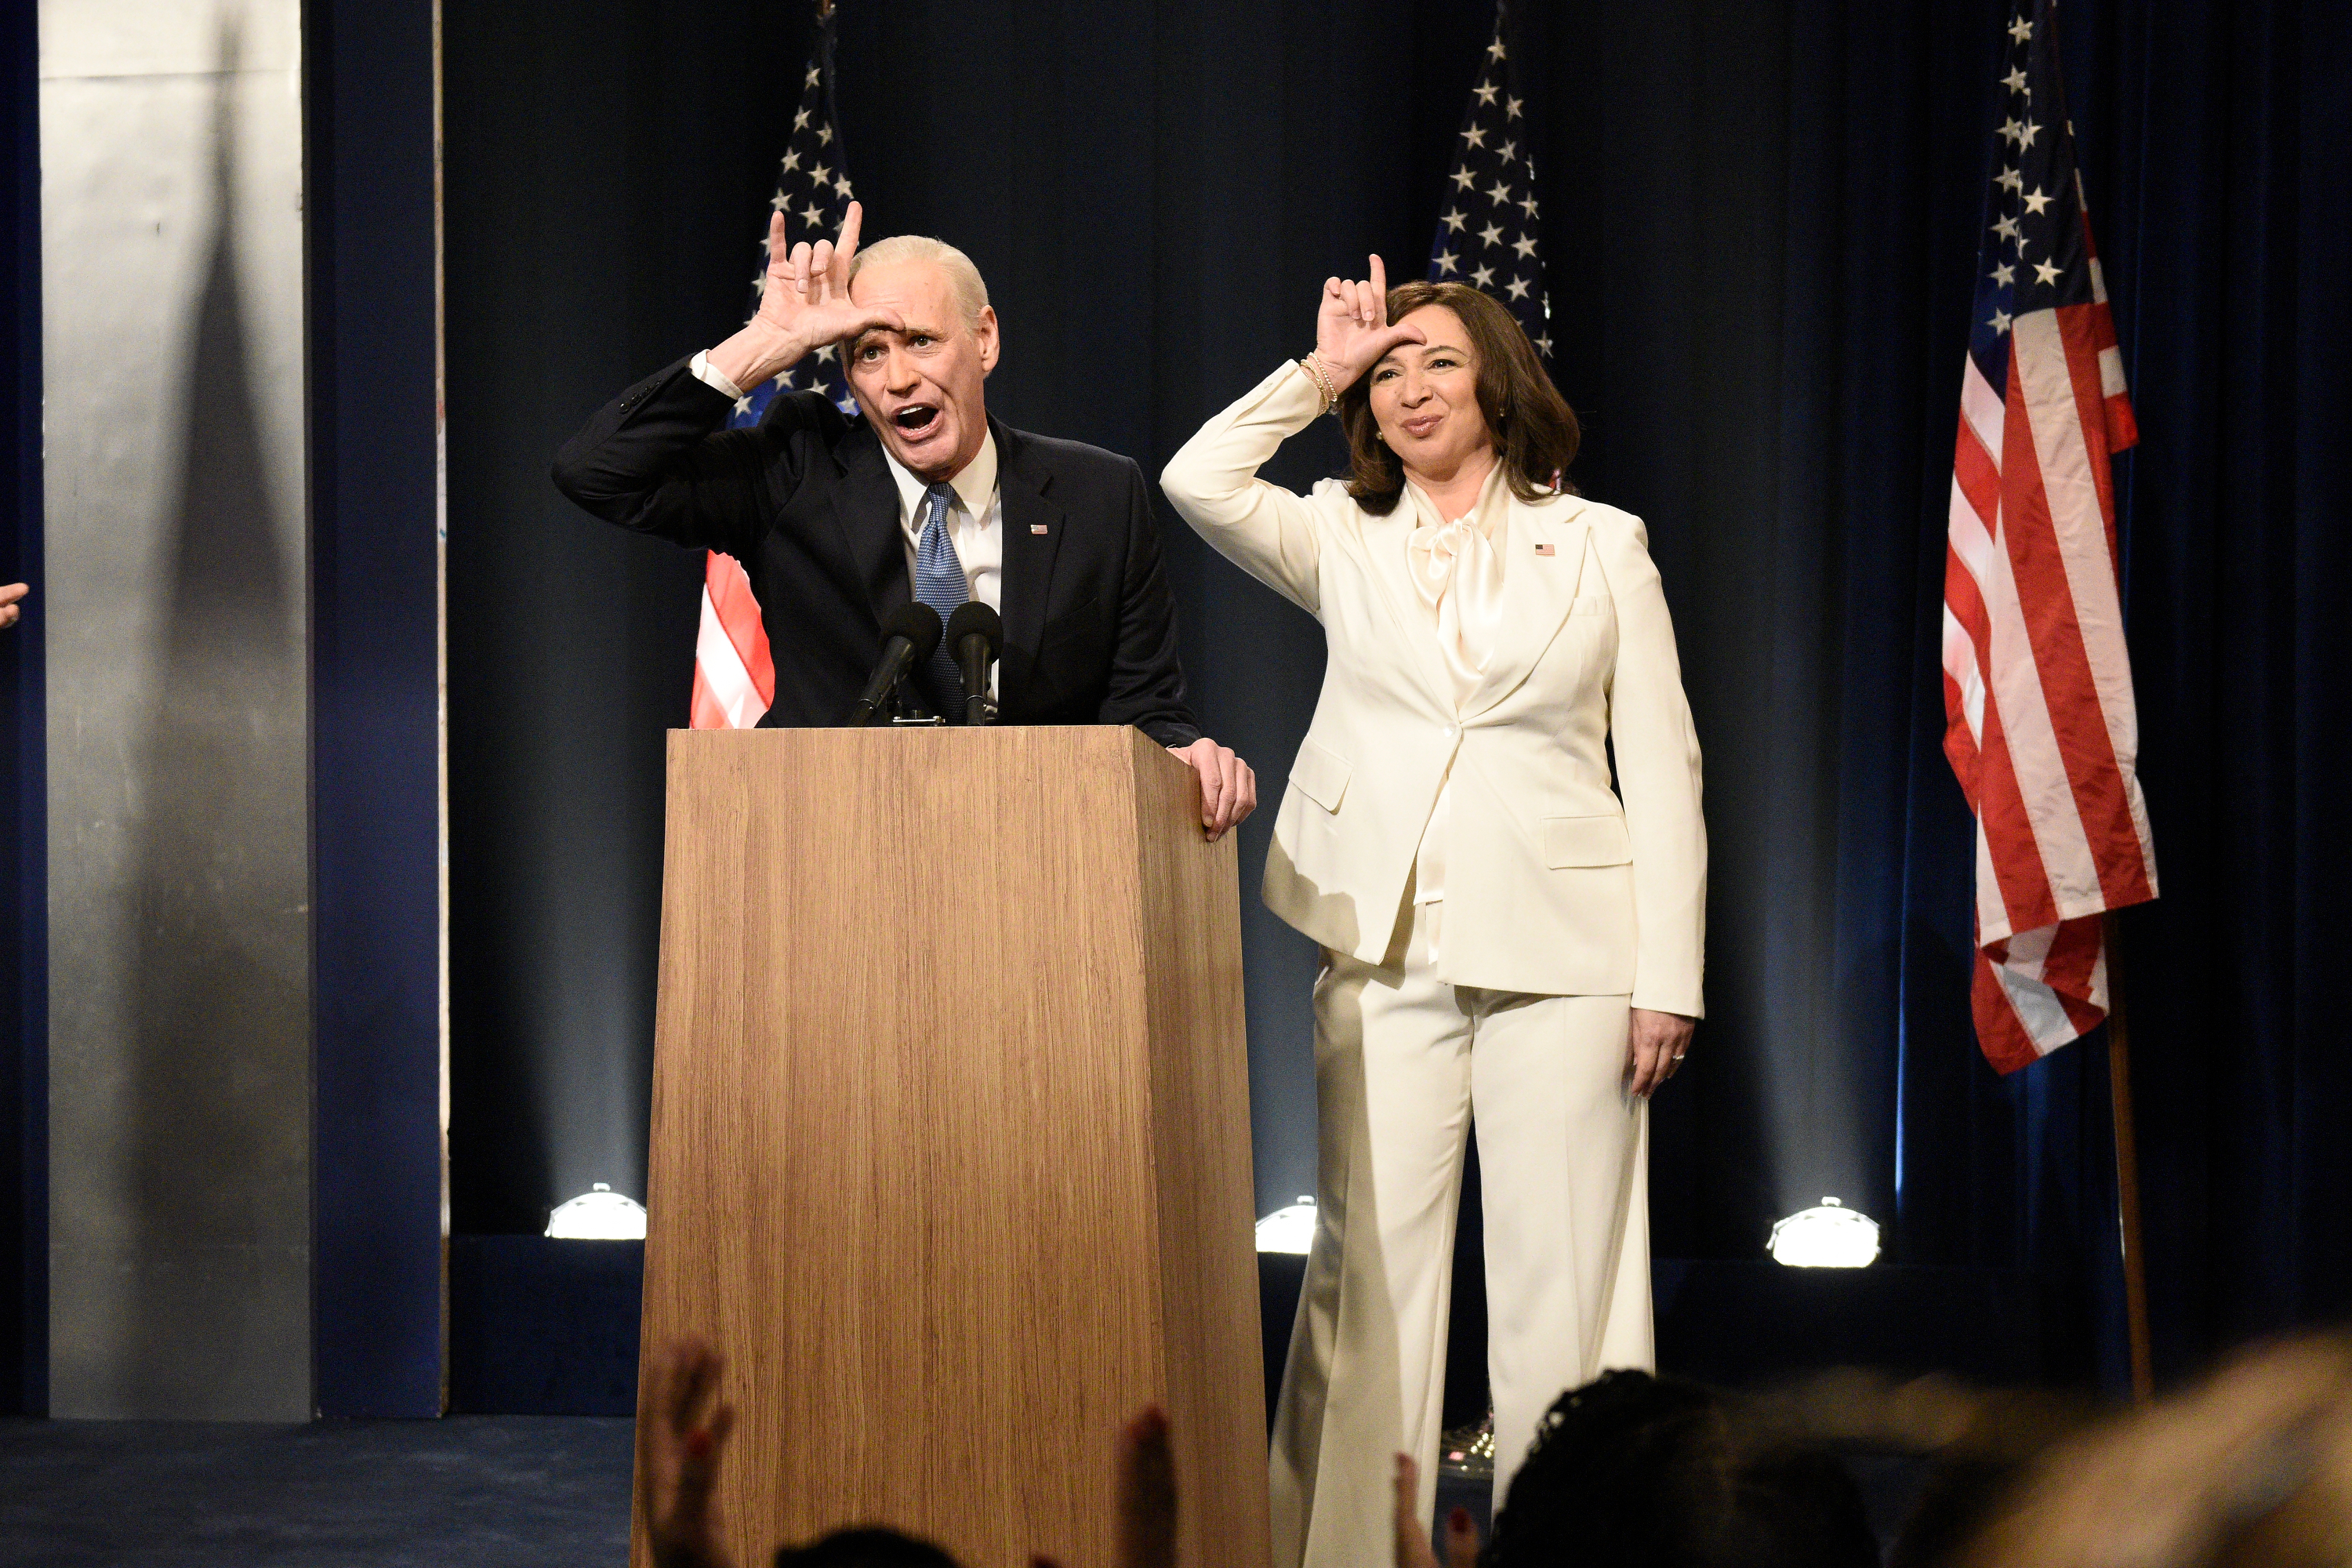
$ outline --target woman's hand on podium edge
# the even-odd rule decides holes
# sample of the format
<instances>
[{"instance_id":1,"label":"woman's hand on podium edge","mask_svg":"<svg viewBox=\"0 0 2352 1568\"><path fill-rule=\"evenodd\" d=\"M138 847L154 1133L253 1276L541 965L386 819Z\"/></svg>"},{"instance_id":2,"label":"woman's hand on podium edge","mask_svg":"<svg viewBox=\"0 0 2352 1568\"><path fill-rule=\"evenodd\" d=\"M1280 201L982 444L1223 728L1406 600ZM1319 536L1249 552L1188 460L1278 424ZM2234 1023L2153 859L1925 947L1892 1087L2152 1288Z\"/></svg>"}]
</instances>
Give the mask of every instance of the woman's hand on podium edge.
<instances>
[{"instance_id":1,"label":"woman's hand on podium edge","mask_svg":"<svg viewBox=\"0 0 2352 1568\"><path fill-rule=\"evenodd\" d=\"M649 1384L638 1451L637 1491L644 1502L650 1551L656 1568L732 1568L732 1559L724 1546L712 1497L719 1462L736 1415L731 1406L715 1402L717 1384L725 1361L707 1342L689 1336L661 1348Z\"/></svg>"},{"instance_id":2,"label":"woman's hand on podium edge","mask_svg":"<svg viewBox=\"0 0 2352 1568\"><path fill-rule=\"evenodd\" d=\"M809 353L876 328L902 331L904 321L896 311L858 307L851 298L850 266L858 246L863 206L851 202L837 240L786 246L784 213L772 213L768 238L768 262L761 281L761 305L751 321L708 353L709 364L746 393L785 372Z\"/></svg>"},{"instance_id":3,"label":"woman's hand on podium edge","mask_svg":"<svg viewBox=\"0 0 2352 1568\"><path fill-rule=\"evenodd\" d=\"M1254 770L1231 750L1204 736L1186 747L1169 747L1172 753L1194 768L1202 785L1202 822L1207 840L1213 844L1253 813L1258 802Z\"/></svg>"},{"instance_id":4,"label":"woman's hand on podium edge","mask_svg":"<svg viewBox=\"0 0 2352 1568\"><path fill-rule=\"evenodd\" d=\"M1418 1503L1418 1465L1409 1454L1396 1453L1393 1480L1393 1568L1440 1568L1429 1531L1420 1514ZM1475 1568L1481 1546L1475 1524L1465 1510L1456 1506L1446 1518L1444 1568Z\"/></svg>"}]
</instances>

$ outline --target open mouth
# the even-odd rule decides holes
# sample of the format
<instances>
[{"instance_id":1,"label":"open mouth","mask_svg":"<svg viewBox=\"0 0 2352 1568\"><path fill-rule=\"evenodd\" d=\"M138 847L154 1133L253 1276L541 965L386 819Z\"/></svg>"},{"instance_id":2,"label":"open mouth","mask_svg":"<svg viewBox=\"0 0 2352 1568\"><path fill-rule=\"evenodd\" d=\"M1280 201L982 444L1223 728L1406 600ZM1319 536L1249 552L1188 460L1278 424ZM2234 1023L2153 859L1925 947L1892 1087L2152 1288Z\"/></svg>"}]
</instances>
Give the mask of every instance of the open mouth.
<instances>
[{"instance_id":1,"label":"open mouth","mask_svg":"<svg viewBox=\"0 0 2352 1568\"><path fill-rule=\"evenodd\" d=\"M936 405L916 404L897 410L890 416L891 422L903 437L911 440L920 440L934 433L940 424L940 410Z\"/></svg>"}]
</instances>

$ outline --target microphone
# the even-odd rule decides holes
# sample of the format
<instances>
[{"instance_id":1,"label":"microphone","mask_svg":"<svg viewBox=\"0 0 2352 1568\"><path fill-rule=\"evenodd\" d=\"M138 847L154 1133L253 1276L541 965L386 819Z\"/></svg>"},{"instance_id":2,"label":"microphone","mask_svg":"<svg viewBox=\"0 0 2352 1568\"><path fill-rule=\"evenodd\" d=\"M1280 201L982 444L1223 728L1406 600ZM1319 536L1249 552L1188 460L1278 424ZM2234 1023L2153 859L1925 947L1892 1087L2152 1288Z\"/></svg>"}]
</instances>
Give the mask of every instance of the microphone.
<instances>
[{"instance_id":1,"label":"microphone","mask_svg":"<svg viewBox=\"0 0 2352 1568\"><path fill-rule=\"evenodd\" d=\"M946 625L945 640L960 668L964 694L964 724L975 727L987 723L989 667L1000 658L1004 640L1000 613L980 600L970 600L954 611Z\"/></svg>"},{"instance_id":2,"label":"microphone","mask_svg":"<svg viewBox=\"0 0 2352 1568\"><path fill-rule=\"evenodd\" d=\"M908 674L937 650L941 637L941 621L935 609L919 602L911 602L900 608L887 623L882 654L847 721L848 727L866 727Z\"/></svg>"}]
</instances>

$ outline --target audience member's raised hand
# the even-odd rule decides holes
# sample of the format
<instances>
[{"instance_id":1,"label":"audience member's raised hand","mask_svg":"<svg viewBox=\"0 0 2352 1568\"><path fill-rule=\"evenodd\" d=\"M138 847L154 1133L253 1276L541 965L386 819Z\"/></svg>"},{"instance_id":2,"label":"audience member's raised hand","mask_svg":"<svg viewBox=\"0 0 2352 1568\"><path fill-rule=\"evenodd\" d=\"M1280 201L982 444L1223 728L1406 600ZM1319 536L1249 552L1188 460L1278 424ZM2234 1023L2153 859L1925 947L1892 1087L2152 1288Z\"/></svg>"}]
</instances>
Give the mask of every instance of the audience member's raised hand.
<instances>
[{"instance_id":1,"label":"audience member's raised hand","mask_svg":"<svg viewBox=\"0 0 2352 1568\"><path fill-rule=\"evenodd\" d=\"M1394 1568L1440 1568L1432 1541L1418 1510L1418 1464L1409 1456L1401 1452L1395 1456L1393 1526L1394 1533ZM1466 1510L1458 1507L1451 1510L1445 1522L1445 1568L1475 1568L1481 1549L1476 1526Z\"/></svg>"},{"instance_id":2,"label":"audience member's raised hand","mask_svg":"<svg viewBox=\"0 0 2352 1568\"><path fill-rule=\"evenodd\" d=\"M1118 1568L1175 1568L1177 1531L1176 1492L1167 1415L1158 1405L1150 1405L1140 1412L1123 1428L1116 1447Z\"/></svg>"},{"instance_id":3,"label":"audience member's raised hand","mask_svg":"<svg viewBox=\"0 0 2352 1568\"><path fill-rule=\"evenodd\" d=\"M716 1401L716 1389L724 1359L704 1341L688 1336L659 1351L646 1397L638 1447L638 1496L644 1510L653 1559L656 1568L732 1568L732 1559L725 1548L712 1494L724 1446L735 1418L732 1407Z\"/></svg>"}]
</instances>

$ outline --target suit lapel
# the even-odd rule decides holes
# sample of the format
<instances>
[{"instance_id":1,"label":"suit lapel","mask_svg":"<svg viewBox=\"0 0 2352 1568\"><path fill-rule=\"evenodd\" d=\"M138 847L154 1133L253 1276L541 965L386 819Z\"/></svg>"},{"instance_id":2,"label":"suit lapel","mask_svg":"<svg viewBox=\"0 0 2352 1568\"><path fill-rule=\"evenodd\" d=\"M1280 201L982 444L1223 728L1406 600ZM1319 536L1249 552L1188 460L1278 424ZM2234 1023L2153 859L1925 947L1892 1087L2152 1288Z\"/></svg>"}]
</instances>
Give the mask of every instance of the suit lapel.
<instances>
[{"instance_id":1,"label":"suit lapel","mask_svg":"<svg viewBox=\"0 0 2352 1568\"><path fill-rule=\"evenodd\" d=\"M1455 709L1453 683L1432 624L1411 577L1408 557L1409 540L1421 521L1410 487L1385 518L1358 510L1358 542L1366 558L1370 574L1386 603L1395 624L1398 647L1409 650L1406 656L1441 710L1450 713Z\"/></svg>"},{"instance_id":2,"label":"suit lapel","mask_svg":"<svg viewBox=\"0 0 2352 1568\"><path fill-rule=\"evenodd\" d=\"M1503 617L1492 656L1481 681L1463 707L1465 720L1490 710L1524 682L1557 635L1576 597L1589 525L1576 520L1583 508L1577 502L1531 505L1513 500L1507 531Z\"/></svg>"},{"instance_id":3,"label":"suit lapel","mask_svg":"<svg viewBox=\"0 0 2352 1568\"><path fill-rule=\"evenodd\" d=\"M1009 715L1018 712L1025 697L1042 645L1055 563L1066 527L1064 510L1051 499L1052 470L1034 461L1034 450L1022 435L992 419L991 426L998 451L998 483L1003 528L1001 595L1005 646L1000 667L1000 707Z\"/></svg>"},{"instance_id":4,"label":"suit lapel","mask_svg":"<svg viewBox=\"0 0 2352 1568\"><path fill-rule=\"evenodd\" d=\"M885 459L877 434L863 421L835 450L843 475L832 496L835 520L878 626L911 600L900 516L901 500Z\"/></svg>"}]
</instances>

